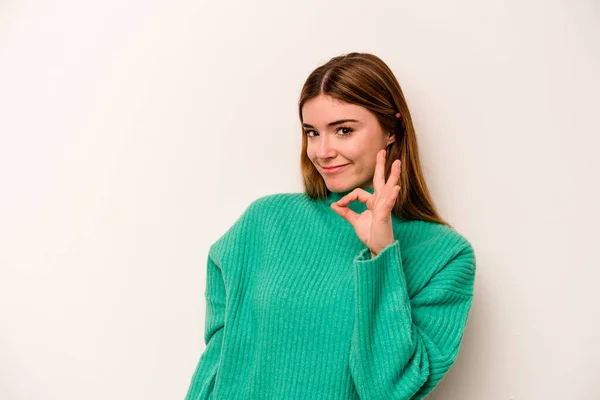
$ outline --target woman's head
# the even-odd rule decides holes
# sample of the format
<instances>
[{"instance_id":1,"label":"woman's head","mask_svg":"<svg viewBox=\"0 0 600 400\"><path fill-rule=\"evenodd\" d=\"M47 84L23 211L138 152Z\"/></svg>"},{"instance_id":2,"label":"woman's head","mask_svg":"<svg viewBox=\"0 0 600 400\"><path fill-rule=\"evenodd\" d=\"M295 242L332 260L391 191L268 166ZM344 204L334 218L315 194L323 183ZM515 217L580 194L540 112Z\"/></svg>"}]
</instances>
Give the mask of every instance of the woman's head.
<instances>
[{"instance_id":1,"label":"woman's head","mask_svg":"<svg viewBox=\"0 0 600 400\"><path fill-rule=\"evenodd\" d=\"M383 132L376 116L363 107L355 104L342 102L335 98L322 94L305 102L302 110L304 131L306 140L306 154L321 176L329 191L341 192L358 187L366 188L373 186L372 180L375 170L377 150L385 148L395 140L395 135ZM324 168L345 165L339 171L328 171Z\"/></svg>"},{"instance_id":2,"label":"woman's head","mask_svg":"<svg viewBox=\"0 0 600 400\"><path fill-rule=\"evenodd\" d=\"M312 72L303 86L299 102L299 114L303 131L301 161L302 174L305 191L310 198L325 198L330 191L343 192L359 187L364 188L372 187L372 180L375 170L377 151L386 149L385 176L387 181L393 160L401 159L400 191L394 210L395 215L404 219L417 219L446 224L439 216L431 200L421 169L415 133L407 103L399 84L390 68L375 55L364 53L350 53L332 59ZM344 165L340 170L329 172L324 167Z\"/></svg>"}]
</instances>

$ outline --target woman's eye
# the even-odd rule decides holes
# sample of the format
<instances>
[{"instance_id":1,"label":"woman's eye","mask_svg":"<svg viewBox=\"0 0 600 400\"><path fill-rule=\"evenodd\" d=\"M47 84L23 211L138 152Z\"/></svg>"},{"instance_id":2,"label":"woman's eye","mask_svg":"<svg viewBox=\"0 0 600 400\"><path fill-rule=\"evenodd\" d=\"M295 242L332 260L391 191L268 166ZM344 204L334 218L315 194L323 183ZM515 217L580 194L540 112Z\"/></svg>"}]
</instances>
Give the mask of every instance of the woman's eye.
<instances>
[{"instance_id":1,"label":"woman's eye","mask_svg":"<svg viewBox=\"0 0 600 400\"><path fill-rule=\"evenodd\" d=\"M341 136L348 136L352 131L352 129L348 127L341 127L337 130L344 129L342 130L346 130L348 131Z\"/></svg>"},{"instance_id":2,"label":"woman's eye","mask_svg":"<svg viewBox=\"0 0 600 400\"><path fill-rule=\"evenodd\" d=\"M340 136L349 136L349 135L353 130L352 128L346 127L340 127L335 131L344 130L346 131ZM305 130L305 134L309 137L313 137L315 136L311 136L311 133L316 133L316 131L312 130Z\"/></svg>"}]
</instances>

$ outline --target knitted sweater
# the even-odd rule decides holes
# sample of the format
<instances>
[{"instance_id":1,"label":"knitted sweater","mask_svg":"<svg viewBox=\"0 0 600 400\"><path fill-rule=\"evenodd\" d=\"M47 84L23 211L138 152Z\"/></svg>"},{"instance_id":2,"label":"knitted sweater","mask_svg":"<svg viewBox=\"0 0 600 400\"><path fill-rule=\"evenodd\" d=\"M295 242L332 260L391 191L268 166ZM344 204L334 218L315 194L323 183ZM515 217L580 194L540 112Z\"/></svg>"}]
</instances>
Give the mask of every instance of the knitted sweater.
<instances>
[{"instance_id":1,"label":"knitted sweater","mask_svg":"<svg viewBox=\"0 0 600 400\"><path fill-rule=\"evenodd\" d=\"M472 302L475 271L475 256L472 246L463 236L445 225L417 220L402 220L391 214L395 241L372 258L369 250L358 238L350 223L337 214L329 205L351 191L329 193L327 199L314 200L302 193L283 193L268 195L253 201L230 228L209 249L207 262L206 305L204 340L206 347L191 378L186 400L233 400L237 399L278 400L342 400L346 399L385 400L423 399L451 367L457 355ZM348 207L359 213L366 210L366 205L356 199Z\"/></svg>"}]
</instances>

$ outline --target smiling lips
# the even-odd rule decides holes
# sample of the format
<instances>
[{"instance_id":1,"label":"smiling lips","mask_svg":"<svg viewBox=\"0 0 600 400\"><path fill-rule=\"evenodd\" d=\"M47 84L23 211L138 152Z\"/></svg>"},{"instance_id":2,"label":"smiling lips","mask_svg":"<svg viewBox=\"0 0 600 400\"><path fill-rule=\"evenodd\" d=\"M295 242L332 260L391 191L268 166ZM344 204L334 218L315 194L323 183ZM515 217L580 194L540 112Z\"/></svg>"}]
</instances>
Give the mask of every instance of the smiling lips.
<instances>
[{"instance_id":1,"label":"smiling lips","mask_svg":"<svg viewBox=\"0 0 600 400\"><path fill-rule=\"evenodd\" d=\"M324 166L323 170L325 174L331 174L336 173L343 169L344 167L348 165L349 164L343 164L345 165L334 166L336 167L326 168Z\"/></svg>"}]
</instances>

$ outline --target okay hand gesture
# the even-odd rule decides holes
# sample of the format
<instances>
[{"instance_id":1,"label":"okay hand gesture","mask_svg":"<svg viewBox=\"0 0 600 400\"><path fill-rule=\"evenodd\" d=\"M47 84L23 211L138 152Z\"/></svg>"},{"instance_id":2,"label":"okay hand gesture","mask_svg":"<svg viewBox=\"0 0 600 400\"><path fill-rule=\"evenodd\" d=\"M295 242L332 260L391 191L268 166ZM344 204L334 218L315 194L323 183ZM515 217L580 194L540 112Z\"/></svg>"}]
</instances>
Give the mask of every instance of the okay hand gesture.
<instances>
[{"instance_id":1,"label":"okay hand gesture","mask_svg":"<svg viewBox=\"0 0 600 400\"><path fill-rule=\"evenodd\" d=\"M386 152L384 148L378 152L373 181L373 195L361 188L357 188L343 197L339 201L332 203L331 208L350 223L354 228L358 237L370 250L374 257L385 248L394 242L391 213L397 198L400 187L398 184L400 175L401 162L397 159L393 162L389 178L386 183L384 178L385 160ZM359 214L350 209L347 205L355 199L366 204L367 210Z\"/></svg>"}]
</instances>

